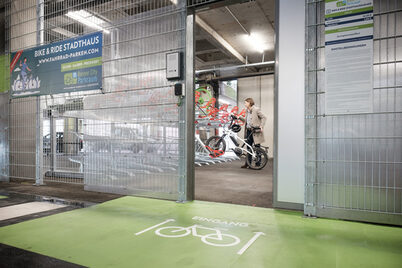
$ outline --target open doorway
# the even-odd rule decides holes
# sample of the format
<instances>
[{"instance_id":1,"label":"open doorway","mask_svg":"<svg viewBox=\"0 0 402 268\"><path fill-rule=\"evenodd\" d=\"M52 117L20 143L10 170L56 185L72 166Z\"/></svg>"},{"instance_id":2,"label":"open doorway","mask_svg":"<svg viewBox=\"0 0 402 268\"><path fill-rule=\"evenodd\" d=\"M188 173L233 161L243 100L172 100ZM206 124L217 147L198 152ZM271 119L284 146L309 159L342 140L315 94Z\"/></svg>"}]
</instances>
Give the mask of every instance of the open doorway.
<instances>
[{"instance_id":1,"label":"open doorway","mask_svg":"<svg viewBox=\"0 0 402 268\"><path fill-rule=\"evenodd\" d=\"M274 38L275 0L258 0L256 1L224 1L225 5L213 5L196 12L195 25L195 67L196 71L195 112L195 199L208 201L230 203L262 207L272 207L274 130ZM267 163L261 168L241 168L246 162L246 150L251 151L247 146L242 147L244 142L246 123L237 118L246 116L246 108L243 101L247 98L252 98L255 103L265 117L265 124L263 130L264 141L260 144L260 148L267 157ZM240 131L229 131L234 123L241 126ZM216 145L216 139L226 135Z\"/></svg>"}]
</instances>

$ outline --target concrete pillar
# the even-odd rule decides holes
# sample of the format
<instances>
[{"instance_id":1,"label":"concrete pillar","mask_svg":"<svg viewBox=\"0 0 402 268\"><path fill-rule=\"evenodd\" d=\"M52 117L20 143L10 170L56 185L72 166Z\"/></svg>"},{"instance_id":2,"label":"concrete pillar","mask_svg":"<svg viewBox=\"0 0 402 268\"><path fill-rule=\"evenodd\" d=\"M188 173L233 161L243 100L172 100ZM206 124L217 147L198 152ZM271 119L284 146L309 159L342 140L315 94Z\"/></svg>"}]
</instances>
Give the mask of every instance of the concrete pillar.
<instances>
[{"instance_id":1,"label":"concrete pillar","mask_svg":"<svg viewBox=\"0 0 402 268\"><path fill-rule=\"evenodd\" d=\"M305 168L304 133L304 82L305 76L304 72L305 42L305 1L295 0L282 1L276 0L276 64L275 68L276 80L275 92L276 104L276 142L277 148L275 157L274 178L274 207L290 208L297 209L303 209L304 199Z\"/></svg>"}]
</instances>

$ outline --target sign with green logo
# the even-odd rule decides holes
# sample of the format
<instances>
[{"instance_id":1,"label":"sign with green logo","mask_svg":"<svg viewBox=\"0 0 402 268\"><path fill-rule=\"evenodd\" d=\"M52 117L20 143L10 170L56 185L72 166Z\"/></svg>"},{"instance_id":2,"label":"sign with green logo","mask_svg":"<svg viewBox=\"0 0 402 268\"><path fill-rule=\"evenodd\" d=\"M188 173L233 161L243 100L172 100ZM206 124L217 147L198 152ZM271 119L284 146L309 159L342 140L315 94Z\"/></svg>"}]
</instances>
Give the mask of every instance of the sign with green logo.
<instances>
[{"instance_id":1,"label":"sign with green logo","mask_svg":"<svg viewBox=\"0 0 402 268\"><path fill-rule=\"evenodd\" d=\"M325 0L325 114L341 114L368 113L372 111L373 107L373 83L373 39L374 33L373 0L349 0L337 1Z\"/></svg>"},{"instance_id":2,"label":"sign with green logo","mask_svg":"<svg viewBox=\"0 0 402 268\"><path fill-rule=\"evenodd\" d=\"M89 90L100 89L102 85L102 32L99 32L63 41L16 52L11 54L11 61L10 66L11 78L10 80L12 97L22 97L36 95L44 95Z\"/></svg>"}]
</instances>

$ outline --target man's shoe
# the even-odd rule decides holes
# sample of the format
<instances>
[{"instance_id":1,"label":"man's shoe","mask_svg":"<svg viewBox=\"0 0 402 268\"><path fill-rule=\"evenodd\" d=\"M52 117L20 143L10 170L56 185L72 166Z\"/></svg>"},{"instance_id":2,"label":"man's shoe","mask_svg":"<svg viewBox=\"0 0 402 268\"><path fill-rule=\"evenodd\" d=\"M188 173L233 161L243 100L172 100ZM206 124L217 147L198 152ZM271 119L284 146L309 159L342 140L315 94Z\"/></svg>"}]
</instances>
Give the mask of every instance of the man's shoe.
<instances>
[{"instance_id":1,"label":"man's shoe","mask_svg":"<svg viewBox=\"0 0 402 268\"><path fill-rule=\"evenodd\" d=\"M249 165L245 164L240 167L242 168L248 168L248 166Z\"/></svg>"}]
</instances>

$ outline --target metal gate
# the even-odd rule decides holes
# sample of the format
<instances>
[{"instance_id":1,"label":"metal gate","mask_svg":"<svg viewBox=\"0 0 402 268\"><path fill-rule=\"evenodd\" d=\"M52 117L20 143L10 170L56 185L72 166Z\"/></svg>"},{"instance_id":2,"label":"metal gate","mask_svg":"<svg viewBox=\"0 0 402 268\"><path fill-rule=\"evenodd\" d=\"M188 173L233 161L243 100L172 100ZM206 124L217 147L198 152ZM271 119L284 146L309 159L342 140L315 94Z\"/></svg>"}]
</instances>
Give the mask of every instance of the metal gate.
<instances>
[{"instance_id":1,"label":"metal gate","mask_svg":"<svg viewBox=\"0 0 402 268\"><path fill-rule=\"evenodd\" d=\"M181 193L180 182L185 176L184 157L184 107L178 105L178 99L174 94L174 83L184 82L184 77L179 81L167 81L166 76L166 53L177 52L184 54L186 37L186 0L120 0L116 1L72 0L64 1L42 0L7 1L7 36L6 41L9 52L58 41L82 35L103 29L103 63L102 88L98 90L45 95L45 96L11 99L9 105L9 127L6 134L9 138L9 177L14 178L34 180L39 184L46 181L84 184L87 190L157 197L178 200ZM89 20L102 20L102 29L95 29L66 15L73 11L82 12Z\"/></svg>"},{"instance_id":2,"label":"metal gate","mask_svg":"<svg viewBox=\"0 0 402 268\"><path fill-rule=\"evenodd\" d=\"M402 2L398 0L374 0L373 113L326 115L325 106L325 52L324 27L325 1L317 1L307 0L306 5L306 123L306 176L305 213L310 215L402 225Z\"/></svg>"}]
</instances>

